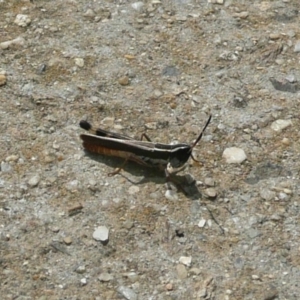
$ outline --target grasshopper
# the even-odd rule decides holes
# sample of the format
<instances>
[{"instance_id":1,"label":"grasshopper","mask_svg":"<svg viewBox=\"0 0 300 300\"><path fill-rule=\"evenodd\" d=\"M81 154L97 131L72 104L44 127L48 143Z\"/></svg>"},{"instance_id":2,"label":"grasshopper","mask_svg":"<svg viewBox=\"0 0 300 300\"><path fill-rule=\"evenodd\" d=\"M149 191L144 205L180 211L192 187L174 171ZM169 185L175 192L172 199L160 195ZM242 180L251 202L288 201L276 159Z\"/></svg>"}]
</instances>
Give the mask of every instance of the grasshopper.
<instances>
[{"instance_id":1,"label":"grasshopper","mask_svg":"<svg viewBox=\"0 0 300 300\"><path fill-rule=\"evenodd\" d=\"M204 127L194 143L189 144L181 143L172 145L152 142L146 134L142 134L142 138L145 137L148 141L137 140L125 135L120 134L100 129L94 129L90 123L84 120L80 121L80 127L92 133L93 134L81 134L80 137L83 142L83 147L88 151L94 153L124 158L125 160L122 166L115 171L108 174L110 176L114 175L120 172L123 166L129 161L133 161L143 166L154 168L165 171L166 177L169 178L170 174L174 174L182 170L190 157L194 160L198 162L194 157L192 153L193 149L201 139L204 132L211 120L211 116L210 115Z\"/></svg>"}]
</instances>

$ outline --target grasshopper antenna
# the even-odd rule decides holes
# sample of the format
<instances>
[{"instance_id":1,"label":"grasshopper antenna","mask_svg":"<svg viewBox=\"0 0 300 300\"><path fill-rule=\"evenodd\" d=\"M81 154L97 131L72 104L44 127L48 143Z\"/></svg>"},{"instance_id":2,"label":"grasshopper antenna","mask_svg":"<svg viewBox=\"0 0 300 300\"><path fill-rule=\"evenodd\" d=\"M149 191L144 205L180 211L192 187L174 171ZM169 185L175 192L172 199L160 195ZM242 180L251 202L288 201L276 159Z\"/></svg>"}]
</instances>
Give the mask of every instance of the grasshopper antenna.
<instances>
[{"instance_id":1,"label":"grasshopper antenna","mask_svg":"<svg viewBox=\"0 0 300 300\"><path fill-rule=\"evenodd\" d=\"M209 124L211 120L212 116L213 115L210 115L205 125L200 134L196 140L191 146L191 157L194 161L199 162L199 161L194 158L192 154L192 149L195 147L202 137L204 132Z\"/></svg>"}]
</instances>

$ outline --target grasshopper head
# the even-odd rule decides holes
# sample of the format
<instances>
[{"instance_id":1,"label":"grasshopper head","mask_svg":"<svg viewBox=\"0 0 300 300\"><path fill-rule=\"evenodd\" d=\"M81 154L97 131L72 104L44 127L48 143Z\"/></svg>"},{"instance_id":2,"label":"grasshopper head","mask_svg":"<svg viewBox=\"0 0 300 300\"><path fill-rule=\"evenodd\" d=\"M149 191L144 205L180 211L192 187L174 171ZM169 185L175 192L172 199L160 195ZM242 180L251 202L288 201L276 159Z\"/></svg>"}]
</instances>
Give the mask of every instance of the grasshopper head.
<instances>
[{"instance_id":1,"label":"grasshopper head","mask_svg":"<svg viewBox=\"0 0 300 300\"><path fill-rule=\"evenodd\" d=\"M180 147L172 150L169 160L170 165L174 168L178 168L184 165L188 160L191 155L192 151L192 148L188 145L183 145Z\"/></svg>"},{"instance_id":2,"label":"grasshopper head","mask_svg":"<svg viewBox=\"0 0 300 300\"><path fill-rule=\"evenodd\" d=\"M178 145L179 147L172 150L169 160L170 165L174 168L178 168L182 166L187 162L191 156L194 161L198 161L193 157L192 152L193 149L201 139L205 130L209 124L211 120L211 116L210 114L209 118L201 132L195 142L190 145L184 144Z\"/></svg>"}]
</instances>

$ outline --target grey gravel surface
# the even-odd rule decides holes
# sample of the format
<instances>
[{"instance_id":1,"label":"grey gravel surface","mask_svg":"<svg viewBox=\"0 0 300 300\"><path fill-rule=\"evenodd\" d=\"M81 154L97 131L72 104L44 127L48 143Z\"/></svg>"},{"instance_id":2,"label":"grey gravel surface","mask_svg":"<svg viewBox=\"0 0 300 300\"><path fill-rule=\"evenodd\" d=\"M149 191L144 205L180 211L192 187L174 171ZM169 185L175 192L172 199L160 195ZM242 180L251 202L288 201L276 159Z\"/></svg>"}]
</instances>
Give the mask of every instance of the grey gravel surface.
<instances>
[{"instance_id":1,"label":"grey gravel surface","mask_svg":"<svg viewBox=\"0 0 300 300\"><path fill-rule=\"evenodd\" d=\"M1 127L0 168L0 277L1 299L128 299L178 300L183 299L299 299L300 289L299 169L300 21L300 2L296 0L253 1L163 0L134 1L32 0L1 0L0 5L0 120ZM212 121L193 154L201 163L189 162L187 168L175 177L182 183L183 190L172 184L166 186L164 174L129 162L117 176L106 175L122 164L122 160L85 153L81 144L79 121L83 119L103 128L139 138L144 131L155 141L166 143L177 142L191 143L198 135L211 113Z\"/></svg>"}]
</instances>

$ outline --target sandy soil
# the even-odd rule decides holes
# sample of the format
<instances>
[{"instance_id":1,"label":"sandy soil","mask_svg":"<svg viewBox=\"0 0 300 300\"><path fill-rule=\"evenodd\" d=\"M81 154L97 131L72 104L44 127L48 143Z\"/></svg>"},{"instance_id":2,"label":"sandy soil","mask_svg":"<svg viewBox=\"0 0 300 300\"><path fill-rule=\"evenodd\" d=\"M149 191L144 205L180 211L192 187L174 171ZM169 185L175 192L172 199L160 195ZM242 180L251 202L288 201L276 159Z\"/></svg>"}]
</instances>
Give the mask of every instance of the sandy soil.
<instances>
[{"instance_id":1,"label":"sandy soil","mask_svg":"<svg viewBox=\"0 0 300 300\"><path fill-rule=\"evenodd\" d=\"M176 300L187 299L299 299L300 290L299 169L300 21L298 0L251 1L163 0L134 1L32 0L1 0L0 6L0 123L2 128L0 154L0 273L1 299L128 299ZM212 121L193 153L201 163L189 162L187 168L176 177L182 184L184 191L165 184L164 174L129 162L120 174L110 177L108 173L123 164L121 159L88 154L83 149L79 136L83 131L78 124L82 119L104 129L132 136L137 139L145 132L157 143L191 143L198 135L211 113ZM224 150L232 147L245 151L246 158L230 164L223 156ZM101 242L94 237L101 225L110 231L108 240Z\"/></svg>"}]
</instances>

